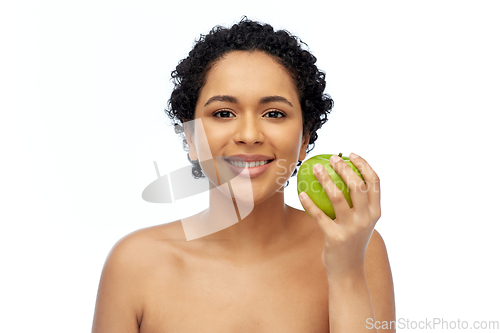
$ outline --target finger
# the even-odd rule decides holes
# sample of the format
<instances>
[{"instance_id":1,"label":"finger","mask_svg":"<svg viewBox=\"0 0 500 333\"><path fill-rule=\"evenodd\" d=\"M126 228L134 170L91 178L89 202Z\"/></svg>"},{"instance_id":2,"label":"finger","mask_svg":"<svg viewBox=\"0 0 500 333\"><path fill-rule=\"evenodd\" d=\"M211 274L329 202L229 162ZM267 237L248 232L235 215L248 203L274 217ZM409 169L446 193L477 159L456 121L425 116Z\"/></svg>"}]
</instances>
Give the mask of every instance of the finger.
<instances>
[{"instance_id":1,"label":"finger","mask_svg":"<svg viewBox=\"0 0 500 333\"><path fill-rule=\"evenodd\" d=\"M320 209L316 205L304 191L299 194L299 198L303 206L310 216L316 221L323 232L326 236L333 234L339 227L335 221L330 218Z\"/></svg>"},{"instance_id":2,"label":"finger","mask_svg":"<svg viewBox=\"0 0 500 333\"><path fill-rule=\"evenodd\" d=\"M350 196L354 210L360 211L364 209L368 210L368 198L367 193L366 186L363 180L359 175L355 173L351 167L341 158L335 155L333 155L330 160L333 170L338 173L347 185Z\"/></svg>"},{"instance_id":3,"label":"finger","mask_svg":"<svg viewBox=\"0 0 500 333\"><path fill-rule=\"evenodd\" d=\"M332 204L334 210L337 223L344 221L348 219L351 213L351 209L347 201L342 192L334 182L329 174L321 164L318 164L313 167L313 172L316 178L323 188L329 199Z\"/></svg>"},{"instance_id":4,"label":"finger","mask_svg":"<svg viewBox=\"0 0 500 333\"><path fill-rule=\"evenodd\" d=\"M359 170L363 177L366 183L366 188L369 204L372 207L376 207L377 210L380 215L380 199L381 195L380 188L380 180L378 176L368 163L361 157L353 153L350 154L350 159L354 166Z\"/></svg>"}]
</instances>

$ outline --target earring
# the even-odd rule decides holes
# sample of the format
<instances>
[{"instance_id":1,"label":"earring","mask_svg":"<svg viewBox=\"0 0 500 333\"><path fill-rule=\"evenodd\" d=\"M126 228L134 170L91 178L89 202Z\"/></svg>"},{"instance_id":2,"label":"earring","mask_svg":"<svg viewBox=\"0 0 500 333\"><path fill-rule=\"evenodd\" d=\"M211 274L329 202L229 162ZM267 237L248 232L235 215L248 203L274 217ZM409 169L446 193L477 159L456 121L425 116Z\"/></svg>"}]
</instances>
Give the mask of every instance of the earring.
<instances>
[{"instance_id":1,"label":"earring","mask_svg":"<svg viewBox=\"0 0 500 333\"><path fill-rule=\"evenodd\" d=\"M198 159L194 160L191 160L190 155L189 157L189 153L187 153L187 157L190 163L198 163Z\"/></svg>"}]
</instances>

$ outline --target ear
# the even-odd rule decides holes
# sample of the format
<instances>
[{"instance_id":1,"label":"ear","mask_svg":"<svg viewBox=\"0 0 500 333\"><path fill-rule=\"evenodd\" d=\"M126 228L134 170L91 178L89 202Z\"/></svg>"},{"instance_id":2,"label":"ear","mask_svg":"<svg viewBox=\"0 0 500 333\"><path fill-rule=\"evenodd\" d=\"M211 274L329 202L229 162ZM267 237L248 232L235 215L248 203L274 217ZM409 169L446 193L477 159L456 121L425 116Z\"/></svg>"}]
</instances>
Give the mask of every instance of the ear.
<instances>
[{"instance_id":1,"label":"ear","mask_svg":"<svg viewBox=\"0 0 500 333\"><path fill-rule=\"evenodd\" d=\"M310 135L308 134L307 134L303 136L302 144L300 149L299 160L302 161L306 158L307 148L309 144Z\"/></svg>"},{"instance_id":2,"label":"ear","mask_svg":"<svg viewBox=\"0 0 500 333\"><path fill-rule=\"evenodd\" d=\"M198 158L195 144L194 143L194 133L193 122L185 119L183 122L184 131L187 142L189 149L189 156L192 161L194 161L198 160Z\"/></svg>"}]
</instances>

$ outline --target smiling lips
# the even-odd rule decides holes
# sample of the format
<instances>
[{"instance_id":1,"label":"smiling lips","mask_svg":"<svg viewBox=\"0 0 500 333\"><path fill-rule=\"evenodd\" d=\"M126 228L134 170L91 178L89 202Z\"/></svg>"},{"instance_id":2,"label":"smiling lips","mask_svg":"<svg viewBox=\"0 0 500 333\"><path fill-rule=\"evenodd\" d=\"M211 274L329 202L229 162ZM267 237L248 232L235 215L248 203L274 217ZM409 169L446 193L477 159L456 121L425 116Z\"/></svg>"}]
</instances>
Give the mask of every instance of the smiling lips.
<instances>
[{"instance_id":1,"label":"smiling lips","mask_svg":"<svg viewBox=\"0 0 500 333\"><path fill-rule=\"evenodd\" d=\"M261 174L267 170L274 159L268 156L255 154L249 155L240 154L240 155L227 156L229 157L224 159L228 163L229 167L235 174L248 177L255 177ZM248 173L242 171L246 169Z\"/></svg>"},{"instance_id":2,"label":"smiling lips","mask_svg":"<svg viewBox=\"0 0 500 333\"><path fill-rule=\"evenodd\" d=\"M271 162L271 160L265 161L244 162L243 162L227 160L225 160L229 163L234 166L241 168L247 167L248 168L252 168L256 166L261 166L267 164Z\"/></svg>"}]
</instances>

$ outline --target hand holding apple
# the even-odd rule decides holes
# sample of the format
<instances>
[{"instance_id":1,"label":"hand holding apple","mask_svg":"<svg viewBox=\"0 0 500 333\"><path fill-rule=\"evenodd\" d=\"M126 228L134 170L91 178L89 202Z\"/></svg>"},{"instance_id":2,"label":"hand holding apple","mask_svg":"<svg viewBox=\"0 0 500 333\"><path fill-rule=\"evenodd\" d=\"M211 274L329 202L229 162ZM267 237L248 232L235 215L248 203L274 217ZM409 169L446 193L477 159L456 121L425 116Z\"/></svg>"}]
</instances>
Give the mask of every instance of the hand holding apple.
<instances>
[{"instance_id":1,"label":"hand holding apple","mask_svg":"<svg viewBox=\"0 0 500 333\"><path fill-rule=\"evenodd\" d=\"M319 164L323 165L335 184L342 192L348 203L351 208L353 206L348 186L336 172L335 172L330 164L330 159L333 154L324 154L312 157L304 162L299 169L297 177L297 190L299 194L302 192L306 192L311 199L323 212L333 220L336 218L335 212L332 204L322 187L314 175L313 169L314 165ZM340 153L337 155L344 160L359 177L364 180L360 172L352 163L349 158ZM304 206L305 211L310 215Z\"/></svg>"},{"instance_id":2,"label":"hand holding apple","mask_svg":"<svg viewBox=\"0 0 500 333\"><path fill-rule=\"evenodd\" d=\"M351 154L349 160L341 156L331 155L320 155L307 160L301 168L298 179L299 197L304 208L317 223L325 235L325 248L322 254L322 261L328 277L335 281L346 278L351 279L364 278L364 259L367 246L373 232L376 223L381 216L380 201L380 181L378 176L366 161L355 154ZM309 186L305 190L301 191L305 185Z\"/></svg>"}]
</instances>

